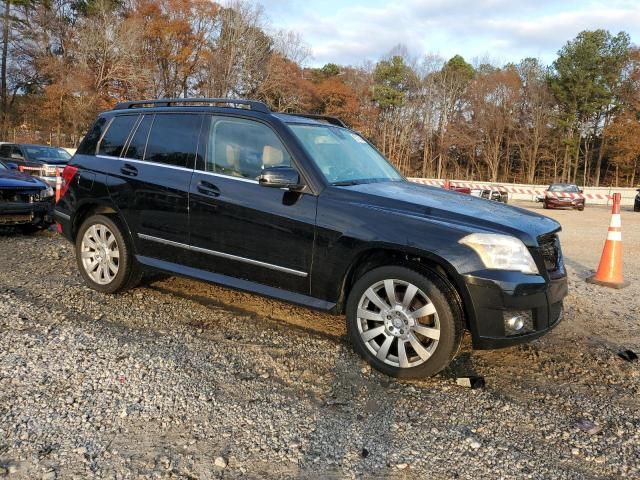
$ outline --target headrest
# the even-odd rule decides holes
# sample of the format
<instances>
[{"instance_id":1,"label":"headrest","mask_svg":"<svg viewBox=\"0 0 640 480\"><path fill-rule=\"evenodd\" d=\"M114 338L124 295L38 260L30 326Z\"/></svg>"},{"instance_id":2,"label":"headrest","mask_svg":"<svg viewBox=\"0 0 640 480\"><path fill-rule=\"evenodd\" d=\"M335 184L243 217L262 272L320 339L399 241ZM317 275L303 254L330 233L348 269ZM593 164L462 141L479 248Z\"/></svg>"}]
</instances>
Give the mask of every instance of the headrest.
<instances>
[{"instance_id":1,"label":"headrest","mask_svg":"<svg viewBox=\"0 0 640 480\"><path fill-rule=\"evenodd\" d=\"M265 145L263 149L262 160L263 162L263 166L267 167L280 165L283 163L283 159L284 155L282 150L269 145Z\"/></svg>"}]
</instances>

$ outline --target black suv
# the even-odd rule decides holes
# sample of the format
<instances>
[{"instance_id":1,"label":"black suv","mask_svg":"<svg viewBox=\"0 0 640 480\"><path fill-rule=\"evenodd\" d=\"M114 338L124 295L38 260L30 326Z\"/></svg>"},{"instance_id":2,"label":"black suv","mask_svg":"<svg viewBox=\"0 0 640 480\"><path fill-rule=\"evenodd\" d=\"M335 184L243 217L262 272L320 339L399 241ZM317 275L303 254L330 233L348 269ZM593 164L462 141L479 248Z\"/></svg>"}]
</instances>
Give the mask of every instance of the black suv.
<instances>
[{"instance_id":1,"label":"black suv","mask_svg":"<svg viewBox=\"0 0 640 480\"><path fill-rule=\"evenodd\" d=\"M275 113L257 101L220 99L168 99L122 103L100 115L63 173L62 196L54 212L63 234L75 244L78 267L88 286L109 294L137 285L145 270L162 270L347 316L348 334L356 349L373 367L400 378L433 375L448 365L457 352L465 329L470 330L475 348L493 348L528 341L544 334L560 321L568 283L557 234L561 226L551 219L519 208L406 181L367 140L334 118Z\"/></svg>"}]
</instances>

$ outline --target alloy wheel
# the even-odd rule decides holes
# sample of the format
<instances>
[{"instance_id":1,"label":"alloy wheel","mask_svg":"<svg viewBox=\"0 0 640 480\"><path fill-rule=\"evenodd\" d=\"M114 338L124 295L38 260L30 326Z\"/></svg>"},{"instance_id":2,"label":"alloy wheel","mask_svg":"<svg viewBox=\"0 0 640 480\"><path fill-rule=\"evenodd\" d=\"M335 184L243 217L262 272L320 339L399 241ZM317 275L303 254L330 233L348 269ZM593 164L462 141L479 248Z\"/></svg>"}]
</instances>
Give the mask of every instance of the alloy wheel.
<instances>
[{"instance_id":1,"label":"alloy wheel","mask_svg":"<svg viewBox=\"0 0 640 480\"><path fill-rule=\"evenodd\" d=\"M411 283L396 279L385 279L370 286L359 299L357 311L357 326L361 339L369 351L378 359L391 366L403 368L417 367L427 361L437 348L440 337L440 323L435 306L423 291Z\"/></svg>"},{"instance_id":2,"label":"alloy wheel","mask_svg":"<svg viewBox=\"0 0 640 480\"><path fill-rule=\"evenodd\" d=\"M120 266L120 254L118 244L115 236L111 230L103 224L97 223L88 228L84 234L82 240L80 253L83 267L88 276L97 284L104 285L111 283L118 273Z\"/></svg>"}]
</instances>

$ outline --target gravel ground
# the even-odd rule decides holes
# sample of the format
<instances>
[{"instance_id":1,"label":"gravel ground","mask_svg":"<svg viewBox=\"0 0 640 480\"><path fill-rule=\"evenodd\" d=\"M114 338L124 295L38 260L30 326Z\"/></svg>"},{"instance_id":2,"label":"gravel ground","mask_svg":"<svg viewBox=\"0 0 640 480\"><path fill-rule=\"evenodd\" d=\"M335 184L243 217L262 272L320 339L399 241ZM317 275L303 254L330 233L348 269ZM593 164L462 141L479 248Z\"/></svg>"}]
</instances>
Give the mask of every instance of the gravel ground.
<instances>
[{"instance_id":1,"label":"gravel ground","mask_svg":"<svg viewBox=\"0 0 640 480\"><path fill-rule=\"evenodd\" d=\"M547 212L563 224L562 240L572 284L564 322L549 335L528 345L496 351L471 351L468 338L454 365L438 377L417 382L397 381L369 369L346 344L343 319L185 279L167 278L118 296L104 296L85 287L77 273L72 246L50 231L32 236L4 233L0 238L0 478L310 478L576 478L640 478L640 362L625 362L615 354L623 348L640 351L640 214L623 212L626 279L633 285L617 292L583 282L597 264L609 219L607 208L589 206L585 212ZM483 374L487 387L473 390L455 385L456 375Z\"/></svg>"}]
</instances>

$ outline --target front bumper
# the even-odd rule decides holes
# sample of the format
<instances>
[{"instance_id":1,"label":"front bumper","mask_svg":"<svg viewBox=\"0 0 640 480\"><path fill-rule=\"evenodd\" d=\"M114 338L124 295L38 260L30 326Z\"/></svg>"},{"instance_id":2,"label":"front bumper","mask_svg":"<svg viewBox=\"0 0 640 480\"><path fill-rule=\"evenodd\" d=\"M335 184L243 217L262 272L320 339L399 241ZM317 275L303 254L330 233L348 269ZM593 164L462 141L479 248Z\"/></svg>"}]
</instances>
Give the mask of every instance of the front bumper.
<instances>
[{"instance_id":1,"label":"front bumper","mask_svg":"<svg viewBox=\"0 0 640 480\"><path fill-rule=\"evenodd\" d=\"M26 202L4 202L0 203L0 226L5 225L25 225L29 224L38 225L45 225L53 223L53 199L39 202L28 203Z\"/></svg>"},{"instance_id":2,"label":"front bumper","mask_svg":"<svg viewBox=\"0 0 640 480\"><path fill-rule=\"evenodd\" d=\"M580 208L584 208L585 204L585 199L570 199L564 200L553 198L548 198L544 200L548 208L574 208L572 209Z\"/></svg>"},{"instance_id":3,"label":"front bumper","mask_svg":"<svg viewBox=\"0 0 640 480\"><path fill-rule=\"evenodd\" d=\"M563 300L569 291L566 274L554 279L548 279L540 275L528 275L517 272L511 272L492 270L484 270L465 275L464 279L470 298L473 314L470 319L470 325L474 348L481 349L499 348L527 342L543 335L556 326L562 320ZM504 320L518 314L528 315L530 320L520 333L509 332Z\"/></svg>"}]
</instances>

